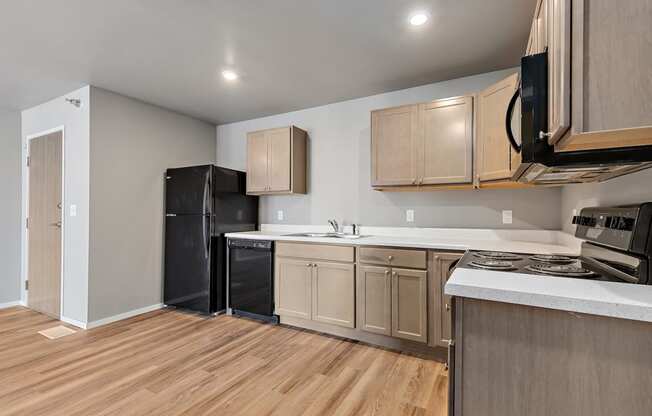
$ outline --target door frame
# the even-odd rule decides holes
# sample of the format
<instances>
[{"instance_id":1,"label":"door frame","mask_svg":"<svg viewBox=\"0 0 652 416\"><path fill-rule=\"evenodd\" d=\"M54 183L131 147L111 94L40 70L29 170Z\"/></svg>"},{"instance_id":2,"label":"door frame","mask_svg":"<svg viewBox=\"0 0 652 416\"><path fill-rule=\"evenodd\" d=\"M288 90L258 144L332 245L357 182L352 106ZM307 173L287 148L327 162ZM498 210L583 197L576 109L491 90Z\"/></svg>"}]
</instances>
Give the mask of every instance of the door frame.
<instances>
[{"instance_id":1,"label":"door frame","mask_svg":"<svg viewBox=\"0 0 652 416\"><path fill-rule=\"evenodd\" d=\"M29 291L25 289L25 283L29 277L29 241L30 235L29 228L26 227L27 218L29 218L29 211L30 171L27 161L30 156L30 140L46 136L55 133L60 132L62 137L61 144L61 207L61 236L60 283L60 306L59 319L63 318L64 294L64 280L65 238L66 213L65 190L65 127L62 125L57 127L26 136L26 146L25 153L26 157L23 161L26 167L25 172L25 192L24 196L25 206L25 212L23 220L23 226L25 230L25 237L23 241L23 251L24 255L23 262L23 270L21 282L21 296L26 308L29 304Z\"/></svg>"}]
</instances>

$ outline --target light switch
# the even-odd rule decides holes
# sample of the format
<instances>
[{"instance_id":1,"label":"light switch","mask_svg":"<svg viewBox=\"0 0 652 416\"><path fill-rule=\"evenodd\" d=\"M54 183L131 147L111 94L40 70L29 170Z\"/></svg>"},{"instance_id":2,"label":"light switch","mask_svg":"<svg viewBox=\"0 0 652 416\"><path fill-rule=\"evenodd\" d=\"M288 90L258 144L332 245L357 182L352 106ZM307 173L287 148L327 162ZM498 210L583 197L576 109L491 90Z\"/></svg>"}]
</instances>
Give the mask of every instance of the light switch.
<instances>
[{"instance_id":1,"label":"light switch","mask_svg":"<svg viewBox=\"0 0 652 416\"><path fill-rule=\"evenodd\" d=\"M414 210L410 209L406 210L406 222L414 222Z\"/></svg>"},{"instance_id":2,"label":"light switch","mask_svg":"<svg viewBox=\"0 0 652 416\"><path fill-rule=\"evenodd\" d=\"M503 210L502 213L502 220L503 224L512 224L513 220L513 214L512 210Z\"/></svg>"},{"instance_id":3,"label":"light switch","mask_svg":"<svg viewBox=\"0 0 652 416\"><path fill-rule=\"evenodd\" d=\"M284 219L284 211L282 210L278 210L277 213L277 220L279 221L283 221Z\"/></svg>"},{"instance_id":4,"label":"light switch","mask_svg":"<svg viewBox=\"0 0 652 416\"><path fill-rule=\"evenodd\" d=\"M70 217L76 217L77 215L77 206L73 204L71 204L70 207Z\"/></svg>"}]
</instances>

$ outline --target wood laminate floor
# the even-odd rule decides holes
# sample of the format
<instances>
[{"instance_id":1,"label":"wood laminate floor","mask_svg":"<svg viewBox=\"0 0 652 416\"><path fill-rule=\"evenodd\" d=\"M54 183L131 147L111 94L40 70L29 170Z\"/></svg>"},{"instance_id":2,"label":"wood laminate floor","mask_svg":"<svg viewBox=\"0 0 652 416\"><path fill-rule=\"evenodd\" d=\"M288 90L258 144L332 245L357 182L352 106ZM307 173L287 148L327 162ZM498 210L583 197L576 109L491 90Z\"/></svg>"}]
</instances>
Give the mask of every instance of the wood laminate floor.
<instances>
[{"instance_id":1,"label":"wood laminate floor","mask_svg":"<svg viewBox=\"0 0 652 416\"><path fill-rule=\"evenodd\" d=\"M266 325L248 320L222 316L210 319L169 310L162 310L55 340L49 340L36 332L59 324L55 320L24 308L0 309L0 414L37 416L140 415L415 415L445 415L448 381L442 364L412 356L287 327Z\"/></svg>"}]
</instances>

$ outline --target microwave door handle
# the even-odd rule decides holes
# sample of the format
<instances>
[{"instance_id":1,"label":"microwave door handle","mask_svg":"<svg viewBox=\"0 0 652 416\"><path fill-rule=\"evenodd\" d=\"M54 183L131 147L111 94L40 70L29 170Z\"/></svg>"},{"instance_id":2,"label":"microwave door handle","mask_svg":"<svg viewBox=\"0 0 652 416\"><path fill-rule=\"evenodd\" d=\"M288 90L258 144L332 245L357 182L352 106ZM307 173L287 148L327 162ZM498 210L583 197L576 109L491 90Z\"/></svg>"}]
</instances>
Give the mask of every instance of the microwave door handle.
<instances>
[{"instance_id":1,"label":"microwave door handle","mask_svg":"<svg viewBox=\"0 0 652 416\"><path fill-rule=\"evenodd\" d=\"M511 145L515 152L520 153L521 151L521 146L517 144L512 131L511 123L514 110L516 102L520 95L520 87L516 89L516 90L509 102L506 114L505 125L507 136L509 140Z\"/></svg>"}]
</instances>

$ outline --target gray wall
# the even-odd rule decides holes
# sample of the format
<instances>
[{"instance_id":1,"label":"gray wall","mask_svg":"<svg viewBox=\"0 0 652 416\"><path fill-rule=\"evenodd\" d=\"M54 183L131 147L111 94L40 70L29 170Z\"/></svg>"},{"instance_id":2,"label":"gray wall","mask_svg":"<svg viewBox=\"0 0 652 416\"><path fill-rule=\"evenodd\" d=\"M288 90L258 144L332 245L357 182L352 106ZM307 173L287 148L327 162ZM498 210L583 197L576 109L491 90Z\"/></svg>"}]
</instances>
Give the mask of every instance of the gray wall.
<instances>
[{"instance_id":1,"label":"gray wall","mask_svg":"<svg viewBox=\"0 0 652 416\"><path fill-rule=\"evenodd\" d=\"M26 160L27 142L28 136L39 134L55 128L64 127L64 211L63 226L64 238L62 319L72 320L83 323L87 322L88 298L88 269L89 179L89 145L90 141L89 130L90 111L89 98L90 87L85 87L22 112L23 162ZM22 261L23 279L25 275L27 260L25 227L21 227L22 231ZM22 195L27 196L27 171L26 164L22 163ZM78 108L66 102L65 97L80 99L83 105ZM69 207L73 204L77 206L77 217L69 217ZM26 198L23 198L22 218L23 224L27 214Z\"/></svg>"},{"instance_id":2,"label":"gray wall","mask_svg":"<svg viewBox=\"0 0 652 416\"><path fill-rule=\"evenodd\" d=\"M610 180L603 183L570 185L564 187L562 191L562 203L561 207L562 213L562 223L564 231L574 234L575 228L571 223L573 212L578 211L582 208L589 206L601 206L618 205L645 202L652 202L652 170L647 170L633 174Z\"/></svg>"},{"instance_id":3,"label":"gray wall","mask_svg":"<svg viewBox=\"0 0 652 416\"><path fill-rule=\"evenodd\" d=\"M91 195L89 294L89 323L94 321L161 303L162 297L163 234L164 224L164 173L166 168L207 163L213 163L216 150L213 125L97 88L91 88Z\"/></svg>"},{"instance_id":4,"label":"gray wall","mask_svg":"<svg viewBox=\"0 0 652 416\"><path fill-rule=\"evenodd\" d=\"M0 206L0 305L19 301L21 297L20 288L20 267L21 215L21 145L20 112L0 112L0 179L0 193L3 197Z\"/></svg>"},{"instance_id":5,"label":"gray wall","mask_svg":"<svg viewBox=\"0 0 652 416\"><path fill-rule=\"evenodd\" d=\"M443 191L419 193L385 193L371 190L370 182L370 110L478 92L517 70L512 69L452 80L274 116L217 126L217 161L219 165L242 170L246 170L246 132L255 130L294 124L309 131L309 193L304 196L269 196L261 198L261 223L324 224L330 218L367 225L440 227L550 229L560 229L560 190L551 188L523 190ZM502 225L502 209L513 210L513 225ZM405 223L405 209L415 209L415 223ZM277 221L277 210L284 210L285 221Z\"/></svg>"}]
</instances>

